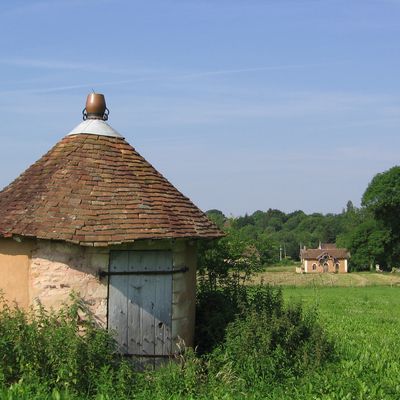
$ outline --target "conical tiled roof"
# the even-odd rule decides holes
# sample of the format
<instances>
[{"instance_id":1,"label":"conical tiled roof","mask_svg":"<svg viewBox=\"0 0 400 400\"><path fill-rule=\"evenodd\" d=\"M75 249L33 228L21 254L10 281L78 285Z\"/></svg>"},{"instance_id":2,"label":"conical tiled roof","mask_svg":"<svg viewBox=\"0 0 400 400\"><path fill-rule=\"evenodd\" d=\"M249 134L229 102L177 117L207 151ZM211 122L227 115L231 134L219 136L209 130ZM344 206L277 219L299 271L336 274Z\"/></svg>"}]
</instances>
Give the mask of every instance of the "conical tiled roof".
<instances>
[{"instance_id":1,"label":"conical tiled roof","mask_svg":"<svg viewBox=\"0 0 400 400\"><path fill-rule=\"evenodd\" d=\"M65 241L86 245L106 245L130 242L138 239L187 238L212 238L222 236L222 232L187 198L183 195L159 173L120 136L90 133L77 133L76 128L71 135L66 136L46 154L9 185L0 192L0 236L8 237L15 235ZM105 124L104 129L113 129L103 121L96 121L97 125Z\"/></svg>"}]
</instances>

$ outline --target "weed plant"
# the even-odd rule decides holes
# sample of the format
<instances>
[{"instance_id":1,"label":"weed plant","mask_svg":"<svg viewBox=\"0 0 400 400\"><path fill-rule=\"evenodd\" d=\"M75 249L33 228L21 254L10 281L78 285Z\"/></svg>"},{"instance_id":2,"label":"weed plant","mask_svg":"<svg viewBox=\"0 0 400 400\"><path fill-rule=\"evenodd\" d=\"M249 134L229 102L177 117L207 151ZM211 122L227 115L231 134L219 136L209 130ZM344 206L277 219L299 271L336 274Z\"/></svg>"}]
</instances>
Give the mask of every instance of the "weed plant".
<instances>
[{"instance_id":1,"label":"weed plant","mask_svg":"<svg viewBox=\"0 0 400 400\"><path fill-rule=\"evenodd\" d=\"M225 327L225 338L213 351L208 357L209 363L210 375L224 375L235 376L242 384L242 390L250 391L256 381L264 388L283 383L289 379L320 367L333 358L333 346L318 322L316 313L312 311L305 312L299 303L287 307L284 303L281 289L267 286L260 286L252 288L245 288L240 298L240 303L235 306L238 312L234 319Z\"/></svg>"},{"instance_id":2,"label":"weed plant","mask_svg":"<svg viewBox=\"0 0 400 400\"><path fill-rule=\"evenodd\" d=\"M201 356L191 349L183 348L174 360L155 370L136 371L132 363L122 358L112 337L104 330L97 327L92 317L81 300L74 298L72 304L56 312L50 312L41 307L28 313L4 303L0 313L0 399L66 400L85 399L107 400L112 399L183 399L284 398L285 391L296 380L302 379L306 372L313 371L325 365L332 355L332 346L318 322L314 313L305 312L300 305L286 306L280 289L263 286L251 288L240 285L236 287L203 288L199 295L198 310L204 317L201 333L212 332L217 328L221 328L221 335L202 340L210 347ZM216 298L219 302L219 307L212 307Z\"/></svg>"},{"instance_id":3,"label":"weed plant","mask_svg":"<svg viewBox=\"0 0 400 400\"><path fill-rule=\"evenodd\" d=\"M93 395L100 392L115 394L125 394L130 392L132 374L132 370L119 355L114 341L105 330L97 328L91 314L80 299L73 297L70 305L62 307L58 312L48 311L40 306L28 313L3 301L0 313L0 382L3 387L11 387L10 394L15 393L16 398L23 398L25 390L28 397L40 396L44 397L44 393L56 393Z\"/></svg>"}]
</instances>

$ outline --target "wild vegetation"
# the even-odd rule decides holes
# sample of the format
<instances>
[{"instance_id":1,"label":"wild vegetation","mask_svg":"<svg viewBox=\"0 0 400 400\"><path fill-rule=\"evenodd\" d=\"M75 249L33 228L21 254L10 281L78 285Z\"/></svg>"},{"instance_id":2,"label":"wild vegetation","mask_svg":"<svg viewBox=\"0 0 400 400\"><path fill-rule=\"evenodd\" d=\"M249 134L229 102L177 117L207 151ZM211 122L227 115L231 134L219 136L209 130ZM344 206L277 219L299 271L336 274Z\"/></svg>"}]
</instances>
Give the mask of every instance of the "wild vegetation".
<instances>
[{"instance_id":1,"label":"wild vegetation","mask_svg":"<svg viewBox=\"0 0 400 400\"><path fill-rule=\"evenodd\" d=\"M400 326L400 288L396 286L347 287L298 287L286 288L282 291L262 286L241 288L239 293L220 286L220 304L213 314L206 297L215 299L216 293L202 293L203 299L198 305L203 319L199 324L209 328L217 327L226 334L207 341L208 349L203 348L203 356L186 349L171 363L154 371L136 371L128 360L123 360L116 352L113 343L105 332L96 328L85 313L85 307L77 300L72 307L53 314L39 309L35 315L28 316L18 309L5 307L0 316L0 338L1 372L0 399L46 399L50 400L91 399L289 399L301 400L317 399L397 399L399 390L398 333ZM229 321L219 319L233 305L237 313ZM223 299L228 299L223 308Z\"/></svg>"},{"instance_id":2,"label":"wild vegetation","mask_svg":"<svg viewBox=\"0 0 400 400\"><path fill-rule=\"evenodd\" d=\"M130 383L132 379L132 371L128 363L118 355L114 340L104 329L97 328L91 315L82 301L74 296L71 304L62 308L57 312L50 312L39 306L28 313L1 300L0 323L0 380L5 398L9 399L41 399L51 395L54 399L64 394L84 394L89 397L104 390L111 396L126 395L130 393Z\"/></svg>"},{"instance_id":3,"label":"wild vegetation","mask_svg":"<svg viewBox=\"0 0 400 400\"><path fill-rule=\"evenodd\" d=\"M204 303L205 298L216 298L216 293L202 293L203 303L199 301L202 331L220 329L223 333L220 337L214 336L206 341L199 340L203 351L201 356L186 348L172 362L157 370L139 371L135 363L120 356L113 340L104 330L97 328L81 301L75 300L73 304L55 313L49 313L41 308L29 314L4 303L0 316L0 398L15 399L158 399L217 398L232 398L253 392L254 382L259 381L255 391L260 394L274 386L303 375L305 370L312 370L320 367L332 359L333 347L317 320L314 312L305 312L300 305L285 305L281 290L261 286L249 289L244 286L237 292L218 289L219 295L228 300L212 317L201 308L210 307L210 303ZM218 320L231 306L234 310L230 319Z\"/></svg>"}]
</instances>

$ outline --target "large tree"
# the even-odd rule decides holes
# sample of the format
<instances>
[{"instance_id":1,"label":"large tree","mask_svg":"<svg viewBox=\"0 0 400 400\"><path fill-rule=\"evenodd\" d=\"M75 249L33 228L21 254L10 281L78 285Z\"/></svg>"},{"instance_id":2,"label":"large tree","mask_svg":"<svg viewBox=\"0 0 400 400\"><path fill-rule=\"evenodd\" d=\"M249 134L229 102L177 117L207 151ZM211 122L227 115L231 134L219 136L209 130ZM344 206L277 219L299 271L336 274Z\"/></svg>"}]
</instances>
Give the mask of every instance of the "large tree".
<instances>
[{"instance_id":1,"label":"large tree","mask_svg":"<svg viewBox=\"0 0 400 400\"><path fill-rule=\"evenodd\" d=\"M364 209L358 224L347 232L338 236L337 243L340 247L345 247L349 249L351 253L350 266L352 270L366 270L372 268L377 264L385 268L390 258L388 251L388 246L391 240L391 232L379 222L369 213Z\"/></svg>"},{"instance_id":2,"label":"large tree","mask_svg":"<svg viewBox=\"0 0 400 400\"><path fill-rule=\"evenodd\" d=\"M400 233L400 167L396 166L386 171L378 174L372 179L365 192L362 199L362 205L375 216L376 220L382 223L390 232L390 238L385 249L387 256L388 264L400 262L400 251L399 247Z\"/></svg>"},{"instance_id":3,"label":"large tree","mask_svg":"<svg viewBox=\"0 0 400 400\"><path fill-rule=\"evenodd\" d=\"M372 211L376 218L382 221L396 233L400 233L400 166L395 166L387 171L376 175L369 184L362 198L362 205L371 211Z\"/></svg>"}]
</instances>

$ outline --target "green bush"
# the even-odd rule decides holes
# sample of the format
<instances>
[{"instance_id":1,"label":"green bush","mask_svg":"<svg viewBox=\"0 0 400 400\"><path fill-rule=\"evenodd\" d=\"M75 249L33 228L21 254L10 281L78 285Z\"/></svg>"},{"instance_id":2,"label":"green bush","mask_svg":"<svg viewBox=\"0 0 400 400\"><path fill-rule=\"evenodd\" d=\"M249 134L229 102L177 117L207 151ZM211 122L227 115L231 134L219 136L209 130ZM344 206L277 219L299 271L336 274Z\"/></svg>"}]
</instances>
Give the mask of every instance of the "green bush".
<instances>
[{"instance_id":1,"label":"green bush","mask_svg":"<svg viewBox=\"0 0 400 400\"><path fill-rule=\"evenodd\" d=\"M0 318L0 384L7 387L11 385L15 386L14 390L18 391L18 385L24 384L24 391L32 387L32 392L40 392L44 387L49 393L53 390L72 394L77 393L93 394L107 390L115 395L115 388L130 392L131 385L124 384L132 377L132 370L118 354L115 342L105 330L97 328L91 315L82 301L75 297L69 306L65 306L56 312L49 312L42 307L38 308L27 313L16 306L11 306L3 301L1 305Z\"/></svg>"},{"instance_id":2,"label":"green bush","mask_svg":"<svg viewBox=\"0 0 400 400\"><path fill-rule=\"evenodd\" d=\"M333 353L333 347L317 321L315 313L311 312L304 313L300 305L285 307L280 290L274 290L268 287L258 287L248 298L248 303L238 318L227 326L225 342L213 353L219 369L228 364L236 375L250 386L256 381L262 380L266 384L283 381L288 378L302 375L321 365L331 358Z\"/></svg>"},{"instance_id":3,"label":"green bush","mask_svg":"<svg viewBox=\"0 0 400 400\"><path fill-rule=\"evenodd\" d=\"M240 305L244 303L247 295L245 287L228 285L224 286L220 286L214 289L203 282L198 289L196 307L196 316L195 339L196 348L199 354L209 353L225 339L225 331L228 324L235 320L240 310Z\"/></svg>"},{"instance_id":4,"label":"green bush","mask_svg":"<svg viewBox=\"0 0 400 400\"><path fill-rule=\"evenodd\" d=\"M281 290L266 286L242 287L235 295L226 289L200 293L199 313L200 317L198 334L211 335L197 338L199 345L214 350L208 357L209 379L218 376L234 376L236 382L241 382L247 387L261 381L263 385L271 385L291 377L300 376L332 359L333 347L322 328L318 323L316 313L312 311L304 312L299 303L288 307L284 303Z\"/></svg>"}]
</instances>

